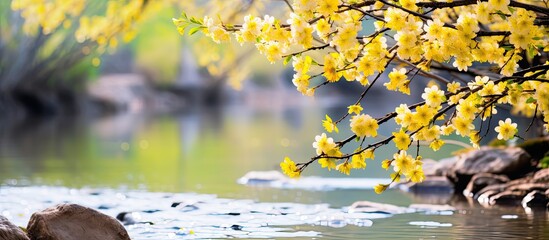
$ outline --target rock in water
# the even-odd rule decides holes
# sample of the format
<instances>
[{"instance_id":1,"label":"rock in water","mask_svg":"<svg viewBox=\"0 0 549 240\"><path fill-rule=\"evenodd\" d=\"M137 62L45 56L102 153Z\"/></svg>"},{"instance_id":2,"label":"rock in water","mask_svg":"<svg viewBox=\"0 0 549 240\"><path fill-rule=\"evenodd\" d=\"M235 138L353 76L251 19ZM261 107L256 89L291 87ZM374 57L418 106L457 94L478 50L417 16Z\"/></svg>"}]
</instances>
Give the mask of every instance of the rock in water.
<instances>
[{"instance_id":1,"label":"rock in water","mask_svg":"<svg viewBox=\"0 0 549 240\"><path fill-rule=\"evenodd\" d=\"M465 153L459 156L458 160L448 172L447 176L454 184L457 192L464 190L473 175L480 173L505 174L512 178L520 177L524 174L533 170L533 168L530 155L522 149L517 147L506 147L502 148L490 147L483 147L478 150Z\"/></svg>"},{"instance_id":2,"label":"rock in water","mask_svg":"<svg viewBox=\"0 0 549 240\"><path fill-rule=\"evenodd\" d=\"M107 215L101 213L93 209L74 204L62 204L37 212L32 215L27 228L30 239L51 240L130 240L128 233L122 225L115 219Z\"/></svg>"},{"instance_id":3,"label":"rock in water","mask_svg":"<svg viewBox=\"0 0 549 240\"><path fill-rule=\"evenodd\" d=\"M0 215L0 240L29 240L29 239L25 233L20 228L16 226L3 216Z\"/></svg>"},{"instance_id":4,"label":"rock in water","mask_svg":"<svg viewBox=\"0 0 549 240\"><path fill-rule=\"evenodd\" d=\"M545 208L549 203L549 198L544 192L535 190L529 193L523 198L521 203L524 208Z\"/></svg>"},{"instance_id":5,"label":"rock in water","mask_svg":"<svg viewBox=\"0 0 549 240\"><path fill-rule=\"evenodd\" d=\"M471 197L472 198L477 192L486 187L491 185L500 184L504 183L509 182L509 178L507 176L503 175L497 175L489 173L479 173L474 175L463 192L463 195L467 197Z\"/></svg>"}]
</instances>

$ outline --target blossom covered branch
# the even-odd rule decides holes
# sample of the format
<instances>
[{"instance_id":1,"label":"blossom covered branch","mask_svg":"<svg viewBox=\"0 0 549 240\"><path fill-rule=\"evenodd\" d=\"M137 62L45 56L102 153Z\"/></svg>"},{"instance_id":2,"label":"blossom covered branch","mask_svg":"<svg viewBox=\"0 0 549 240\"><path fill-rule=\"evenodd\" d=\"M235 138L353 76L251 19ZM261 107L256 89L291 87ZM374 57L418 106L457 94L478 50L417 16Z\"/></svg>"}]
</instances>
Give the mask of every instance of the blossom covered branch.
<instances>
[{"instance_id":1,"label":"blossom covered branch","mask_svg":"<svg viewBox=\"0 0 549 240\"><path fill-rule=\"evenodd\" d=\"M202 20L193 20L203 33L217 43L228 41L233 37L241 44L253 44L272 63L283 60L284 64L291 62L295 73L292 80L298 91L312 97L318 87L344 80L359 82L364 89L354 105L348 106L348 112L335 121L327 115L323 123L326 132L316 136L313 146L317 154L309 160L298 164L287 157L281 164L282 170L291 177L297 177L312 163L317 162L324 168L337 170L348 175L352 169L366 168L365 159L374 159L375 150L384 145L393 144L398 149L392 158L381 162L383 169L393 169L391 184L404 176L408 181L418 182L424 179L421 156L418 149L414 156L407 151L413 143L425 142L435 151L444 146L443 136L455 134L468 138L474 147L478 147L484 125L477 129L473 121L487 122L487 128L491 127L492 117L504 104L527 116L544 121L545 132L549 131L549 93L548 32L546 24L549 11L544 2L530 1L490 0L486 1L468 0L448 2L406 0L393 1L389 0L368 1L353 0L294 0L288 20L282 21L266 15L263 19L248 14L241 25L231 25L207 16ZM421 95L424 101L410 106L401 103L393 112L377 118L363 112L362 100L373 85L410 96L410 84L418 75L435 80L443 85L428 84ZM518 135L517 125L510 119L499 121L495 129L498 139L508 140ZM337 134L345 119L349 119L348 126L354 134L337 143L329 134ZM380 139L377 133L379 126L391 120L398 124L391 136ZM350 143L354 138L361 144L354 151L344 153L341 148ZM174 19L174 23L181 29L189 22L184 19ZM374 190L379 193L390 185L381 183ZM373 31L369 32L362 28L366 25L373 25ZM450 73L453 78L443 77L441 73Z\"/></svg>"}]
</instances>

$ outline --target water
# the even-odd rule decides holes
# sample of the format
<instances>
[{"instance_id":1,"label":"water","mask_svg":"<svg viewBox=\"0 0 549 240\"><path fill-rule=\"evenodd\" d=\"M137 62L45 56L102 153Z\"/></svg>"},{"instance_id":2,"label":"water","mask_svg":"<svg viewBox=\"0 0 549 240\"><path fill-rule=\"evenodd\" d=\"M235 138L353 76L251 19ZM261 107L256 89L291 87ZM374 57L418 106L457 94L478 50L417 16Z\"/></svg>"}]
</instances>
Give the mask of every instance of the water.
<instances>
[{"instance_id":1,"label":"water","mask_svg":"<svg viewBox=\"0 0 549 240\"><path fill-rule=\"evenodd\" d=\"M328 189L278 188L239 185L236 180L250 171L278 170L278 164L286 155L295 160L309 158L314 151L311 145L316 134L323 132L320 121L326 113L337 116L332 108L315 108L311 103L300 102L293 105L232 106L212 109L194 109L184 112L169 114L124 115L94 119L53 119L36 121L12 122L5 121L0 124L0 182L5 186L0 188L0 212L10 214L17 224L23 225L33 211L64 201L47 194L24 202L26 207L18 205L25 192L35 188L13 188L8 186L59 186L45 191L69 191L70 201L91 204L95 207L111 202L119 195L140 197L119 200L120 204L102 211L114 216L121 211L140 211L163 198L166 204L155 207L162 211L154 213L141 212L139 216L144 220L172 219L147 229L145 225L127 226L134 239L154 239L159 232L173 238L223 238L228 237L253 238L258 237L277 238L281 237L343 239L480 239L549 239L549 217L547 211L527 211L521 208L484 208L447 196L414 196L392 189L379 196L370 189ZM208 199L209 209L217 209L217 203L227 201L234 204L231 210L246 212L236 218L214 218L215 226L192 225L185 221L187 212L179 210L175 214L167 202L190 193L195 197ZM389 215L371 215L358 219L345 211L354 202L363 200L387 203L405 207L415 203L451 204L456 207L456 211L420 212ZM253 209L269 206L278 210L276 203L296 204L291 208L295 222L284 216L267 226L242 220ZM393 154L392 148L385 148L376 153L376 161L369 161L367 170L353 172L350 178L387 178L386 172L379 167L379 161ZM342 177L338 173L325 171L314 165L303 174L307 176ZM458 147L448 146L440 152L434 153L422 150L427 157L440 158L449 156ZM101 191L108 197L92 199L88 191ZM299 214L319 207L323 209L319 214ZM381 135L390 135L390 127L379 131ZM242 204L251 206L243 210ZM178 224L167 224L173 220ZM213 236L207 232L221 234Z\"/></svg>"}]
</instances>

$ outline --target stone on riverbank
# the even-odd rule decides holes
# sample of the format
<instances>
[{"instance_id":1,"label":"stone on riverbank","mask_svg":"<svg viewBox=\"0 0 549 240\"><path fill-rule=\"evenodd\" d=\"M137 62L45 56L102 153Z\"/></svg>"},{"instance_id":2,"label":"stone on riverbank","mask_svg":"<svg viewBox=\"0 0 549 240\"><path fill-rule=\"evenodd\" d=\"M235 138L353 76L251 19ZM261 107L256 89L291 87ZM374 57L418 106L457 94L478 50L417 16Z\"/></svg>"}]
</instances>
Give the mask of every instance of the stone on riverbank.
<instances>
[{"instance_id":1,"label":"stone on riverbank","mask_svg":"<svg viewBox=\"0 0 549 240\"><path fill-rule=\"evenodd\" d=\"M521 203L524 208L545 208L549 203L549 195L546 194L546 192L536 190L529 193L523 198Z\"/></svg>"},{"instance_id":2,"label":"stone on riverbank","mask_svg":"<svg viewBox=\"0 0 549 240\"><path fill-rule=\"evenodd\" d=\"M481 173L504 174L512 178L520 177L533 170L533 168L530 155L522 149L517 147L482 147L478 150L472 151L459 155L456 162L448 172L447 176L454 184L457 193L464 190L474 174Z\"/></svg>"},{"instance_id":3,"label":"stone on riverbank","mask_svg":"<svg viewBox=\"0 0 549 240\"><path fill-rule=\"evenodd\" d=\"M5 217L0 215L0 240L29 240L29 239L23 230L12 223L6 218Z\"/></svg>"},{"instance_id":4,"label":"stone on riverbank","mask_svg":"<svg viewBox=\"0 0 549 240\"><path fill-rule=\"evenodd\" d=\"M129 235L122 225L115 219L99 212L93 209L74 204L61 204L54 207L48 208L32 215L27 227L29 236L32 239L55 240L79 240L83 239L98 240L130 240Z\"/></svg>"},{"instance_id":5,"label":"stone on riverbank","mask_svg":"<svg viewBox=\"0 0 549 240\"><path fill-rule=\"evenodd\" d=\"M479 191L484 188L488 186L509 182L509 178L507 176L503 175L499 175L488 173L479 173L474 175L463 192L463 195L467 197L472 197Z\"/></svg>"}]
</instances>

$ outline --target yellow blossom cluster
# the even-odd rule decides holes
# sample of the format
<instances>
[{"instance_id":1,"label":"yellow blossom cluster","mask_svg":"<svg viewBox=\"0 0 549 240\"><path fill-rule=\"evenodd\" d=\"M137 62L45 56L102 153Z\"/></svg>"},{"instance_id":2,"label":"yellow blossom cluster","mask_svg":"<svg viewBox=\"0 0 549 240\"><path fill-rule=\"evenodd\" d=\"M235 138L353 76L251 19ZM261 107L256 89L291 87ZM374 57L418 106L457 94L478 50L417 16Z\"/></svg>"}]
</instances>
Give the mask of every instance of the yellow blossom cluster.
<instances>
[{"instance_id":1,"label":"yellow blossom cluster","mask_svg":"<svg viewBox=\"0 0 549 240\"><path fill-rule=\"evenodd\" d=\"M374 1L358 0L293 0L286 21L266 16L262 18L246 16L242 25L211 21L204 25L204 32L216 42L229 41L231 35L241 44L251 43L272 62L284 59L284 64L291 62L295 72L292 81L301 94L312 96L317 88L343 80L359 82L364 91L354 104L350 105L346 114L334 122L328 115L322 124L328 133L339 132L338 128L344 119L349 119L352 136L336 141L324 133L316 137L313 145L317 154L305 163L290 164L285 160L282 167L285 173L294 176L315 161L328 170L335 169L347 175L353 169L366 168L365 158L373 158L374 152L381 146L393 143L398 150L391 159L382 160L382 168L389 169L392 165L391 183L377 185L374 190L379 194L403 176L409 181L420 182L424 177L419 147L420 142L436 151L445 145L444 136L455 134L466 137L476 148L489 130L496 130L499 139L508 140L518 135L517 126L511 119L500 120L498 126L490 128L490 122L498 121L497 112L504 106L510 106L513 112L543 121L545 132L549 131L549 20L549 9L543 1L492 0L475 2L462 0L442 1L400 0L396 1L378 0ZM420 95L423 101L412 105L400 104L394 111L382 116L372 116L363 112L368 103L362 100L371 87L383 85L387 90L411 95L410 83L417 82L426 86ZM390 137L380 137L377 133L378 127L392 119L397 125ZM361 143L355 151L346 153L340 150L354 139ZM418 143L415 158L407 152L414 141ZM436 84L423 83L425 78L435 80Z\"/></svg>"},{"instance_id":2,"label":"yellow blossom cluster","mask_svg":"<svg viewBox=\"0 0 549 240\"><path fill-rule=\"evenodd\" d=\"M91 54L93 49L97 53L101 54L105 52L107 48L114 49L119 45L119 41L129 42L136 36L138 28L136 24L145 16L152 13L155 9L164 4L169 3L173 0L160 0L156 1L136 0L104 1L72 0L13 0L11 3L11 10L19 12L24 21L23 26L23 31L29 35L57 35L66 39L73 38L81 47L82 53L85 55ZM92 62L95 66L99 64L99 59L95 58Z\"/></svg>"}]
</instances>

